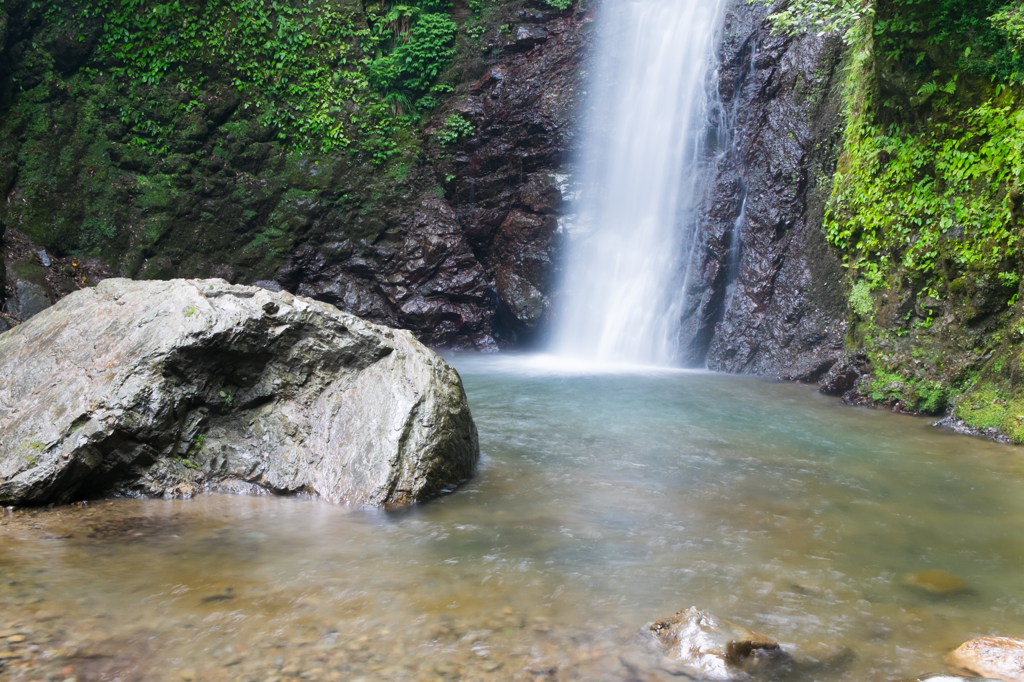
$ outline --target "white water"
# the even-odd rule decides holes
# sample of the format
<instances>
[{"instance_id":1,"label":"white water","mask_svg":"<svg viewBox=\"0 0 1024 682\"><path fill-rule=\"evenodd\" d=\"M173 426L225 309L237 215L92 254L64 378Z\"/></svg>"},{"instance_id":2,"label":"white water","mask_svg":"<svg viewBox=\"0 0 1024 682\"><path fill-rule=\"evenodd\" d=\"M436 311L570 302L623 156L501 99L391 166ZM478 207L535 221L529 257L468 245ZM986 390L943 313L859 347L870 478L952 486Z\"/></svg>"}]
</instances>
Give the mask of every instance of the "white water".
<instances>
[{"instance_id":1,"label":"white water","mask_svg":"<svg viewBox=\"0 0 1024 682\"><path fill-rule=\"evenodd\" d=\"M707 131L707 112L717 33L723 12L723 0L608 0L600 7L598 61L591 83L594 104L583 161L580 230L571 234L567 272L553 342L556 354L599 363L673 364L678 354L678 335L686 293L687 267L694 242L695 208L700 193L703 138Z\"/></svg>"}]
</instances>

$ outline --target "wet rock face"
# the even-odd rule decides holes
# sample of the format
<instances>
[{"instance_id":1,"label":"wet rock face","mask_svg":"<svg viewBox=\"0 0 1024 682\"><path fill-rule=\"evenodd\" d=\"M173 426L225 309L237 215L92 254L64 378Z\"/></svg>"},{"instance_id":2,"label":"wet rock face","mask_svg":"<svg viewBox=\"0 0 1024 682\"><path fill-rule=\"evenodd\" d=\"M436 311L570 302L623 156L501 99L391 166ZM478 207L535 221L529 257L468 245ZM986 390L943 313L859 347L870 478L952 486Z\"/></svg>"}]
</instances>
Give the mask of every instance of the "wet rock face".
<instances>
[{"instance_id":1,"label":"wet rock face","mask_svg":"<svg viewBox=\"0 0 1024 682\"><path fill-rule=\"evenodd\" d=\"M428 167L413 172L436 178L444 196L431 189L411 199L404 197L385 213L389 229L370 242L325 237L296 251L275 278L288 290L330 303L374 322L411 329L430 346L487 351L529 344L547 317L558 255L557 216L563 204L557 181L574 140L575 113L582 94L582 65L587 55L592 14L520 9L511 40L492 47L490 63L481 79L458 87L455 97L439 110L426 128L429 141L453 113L472 123L474 134L450 147L427 143Z\"/></svg>"},{"instance_id":2,"label":"wet rock face","mask_svg":"<svg viewBox=\"0 0 1024 682\"><path fill-rule=\"evenodd\" d=\"M519 13L522 24L516 28L513 41L504 48L506 54L459 98L451 101L431 122L437 128L454 112L474 124L475 134L454 147L435 149L433 158L440 175L446 178L445 191L475 256L488 273L497 306L496 336L503 345L528 345L547 318L559 255L556 216L563 208L558 184L574 144L580 103L585 94L583 66L589 54L593 9L586 13L564 13L524 10Z\"/></svg>"},{"instance_id":3,"label":"wet rock face","mask_svg":"<svg viewBox=\"0 0 1024 682\"><path fill-rule=\"evenodd\" d=\"M790 380L819 381L841 355L847 314L845 297L841 289L842 270L826 244L822 228L824 204L829 195L839 139L839 86L842 45L838 39L807 36L795 38L772 35L762 6L733 1L728 12L720 55L722 122L728 133L725 149L716 149L715 171L705 203L704 243L690 271L697 273L684 323L684 341L688 343L687 363L708 365L713 370L778 376Z\"/></svg>"},{"instance_id":4,"label":"wet rock face","mask_svg":"<svg viewBox=\"0 0 1024 682\"><path fill-rule=\"evenodd\" d=\"M489 277L472 252L451 208L444 199L426 194L407 204L399 203L387 209L389 223L397 226L373 241L348 239L343 232L323 235L323 241L300 247L276 274L276 282L299 295L320 300L375 323L411 329L426 344L437 347L475 348L486 351L495 345L490 332L494 315Z\"/></svg>"},{"instance_id":5,"label":"wet rock face","mask_svg":"<svg viewBox=\"0 0 1024 682\"><path fill-rule=\"evenodd\" d=\"M986 637L968 641L949 655L947 661L950 666L970 674L978 675L984 678L1002 680L1006 682L1024 682L1024 639L1009 637Z\"/></svg>"},{"instance_id":6,"label":"wet rock face","mask_svg":"<svg viewBox=\"0 0 1024 682\"><path fill-rule=\"evenodd\" d=\"M846 399L851 401L859 380L867 374L869 362L867 356L861 352L854 354L844 354L840 356L824 376L819 380L820 392L826 395L835 396L842 396Z\"/></svg>"},{"instance_id":7,"label":"wet rock face","mask_svg":"<svg viewBox=\"0 0 1024 682\"><path fill-rule=\"evenodd\" d=\"M478 81L458 87L457 96L436 114L427 129L428 140L454 112L474 124L474 135L449 148L428 144L429 166L412 172L436 178L444 192L441 197L431 190L402 199L386 209L384 221L388 228L372 241L325 235L298 249L275 277L289 291L330 303L374 322L411 329L426 345L486 351L527 344L547 318L557 258L557 215L563 205L557 179L573 142L574 116L582 90L582 65L587 53L591 15L520 9L511 41L493 46L490 66Z\"/></svg>"},{"instance_id":8,"label":"wet rock face","mask_svg":"<svg viewBox=\"0 0 1024 682\"><path fill-rule=\"evenodd\" d=\"M0 338L0 503L21 505L66 501L108 492L149 495L188 494L211 488L245 491L304 492L355 505L399 506L439 493L471 475L478 456L477 435L457 373L407 332L381 328L320 302L255 287L233 286L222 280L177 280L150 283L108 278L97 287L78 291Z\"/></svg>"},{"instance_id":9,"label":"wet rock face","mask_svg":"<svg viewBox=\"0 0 1024 682\"><path fill-rule=\"evenodd\" d=\"M538 3L496 3L506 29L486 43L459 44L459 55L474 63L442 76L457 92L441 106L420 140L381 164L362 153L298 151L278 142L274 131L262 127L228 81L229 69L216 72L198 97L203 113L182 114L178 90L156 88L152 94L163 122L172 121L177 131L166 154L150 155L131 150L129 131L112 112L118 95L110 82L85 91L55 84L93 64L102 22L68 43L57 29L27 19L29 2L20 2L11 22L0 12L0 159L0 186L9 200L0 203L0 219L56 258L80 252L84 243L116 267L114 275L139 279L220 277L234 283L275 282L289 292L326 301L371 321L409 329L430 346L488 351L524 341L544 318L554 257L554 217L561 199L550 175L560 170L569 142L589 19L573 10L557 11ZM476 132L452 147L441 147L432 134L456 111L465 113ZM53 81L47 94L28 99L21 90ZM24 56L45 45L46 65ZM356 25L363 21L361 6L348 4ZM75 288L49 291L53 301ZM514 209L525 215L502 227ZM102 215L103 229L92 226L94 215Z\"/></svg>"}]
</instances>

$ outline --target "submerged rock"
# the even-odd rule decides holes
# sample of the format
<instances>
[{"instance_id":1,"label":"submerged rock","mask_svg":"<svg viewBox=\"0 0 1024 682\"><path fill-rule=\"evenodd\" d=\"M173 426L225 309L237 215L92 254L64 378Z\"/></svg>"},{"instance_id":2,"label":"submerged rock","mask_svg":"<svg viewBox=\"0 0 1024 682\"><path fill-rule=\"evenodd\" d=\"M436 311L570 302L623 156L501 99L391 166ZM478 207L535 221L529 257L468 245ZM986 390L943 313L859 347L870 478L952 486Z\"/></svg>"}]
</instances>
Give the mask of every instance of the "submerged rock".
<instances>
[{"instance_id":1,"label":"submerged rock","mask_svg":"<svg viewBox=\"0 0 1024 682\"><path fill-rule=\"evenodd\" d=\"M655 622L649 629L664 650L671 664L662 663L662 668L674 674L688 674L716 680L747 680L749 670L768 658L780 660L785 656L775 640L723 619L719 619L704 611L692 607L678 612L672 617Z\"/></svg>"},{"instance_id":2,"label":"submerged rock","mask_svg":"<svg viewBox=\"0 0 1024 682\"><path fill-rule=\"evenodd\" d=\"M233 286L222 280L134 281L111 279L71 295L0 338L0 503L18 505L57 502L108 492L149 495L186 494L217 487L317 494L331 501L380 506L404 504L437 494L471 475L478 457L477 435L457 372L407 332L377 326L315 301L255 287Z\"/></svg>"},{"instance_id":3,"label":"submerged rock","mask_svg":"<svg viewBox=\"0 0 1024 682\"><path fill-rule=\"evenodd\" d=\"M947 657L947 663L959 672L978 675L984 678L1002 680L1006 682L1024 682L1024 639L1009 637L984 637L971 640L962 645Z\"/></svg>"},{"instance_id":4,"label":"submerged rock","mask_svg":"<svg viewBox=\"0 0 1024 682\"><path fill-rule=\"evenodd\" d=\"M937 569L904 575L902 579L904 585L920 589L933 594L947 594L965 591L968 587L967 583L959 577L945 570Z\"/></svg>"}]
</instances>

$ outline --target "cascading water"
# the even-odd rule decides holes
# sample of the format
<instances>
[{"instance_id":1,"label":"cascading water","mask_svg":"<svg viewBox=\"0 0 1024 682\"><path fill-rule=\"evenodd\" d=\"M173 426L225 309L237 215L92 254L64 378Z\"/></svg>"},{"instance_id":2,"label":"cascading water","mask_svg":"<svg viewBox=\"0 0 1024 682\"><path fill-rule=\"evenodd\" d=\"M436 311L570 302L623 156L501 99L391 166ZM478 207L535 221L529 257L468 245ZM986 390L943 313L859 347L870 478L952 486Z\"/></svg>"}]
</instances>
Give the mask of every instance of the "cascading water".
<instances>
[{"instance_id":1,"label":"cascading water","mask_svg":"<svg viewBox=\"0 0 1024 682\"><path fill-rule=\"evenodd\" d=\"M680 320L684 306L688 263L695 239L695 208L699 201L704 157L703 142L708 133L709 86L719 25L723 14L723 0L606 0L599 12L599 56L592 83L593 105L583 157L580 227L570 235L569 257L553 342L555 353L596 362L673 364L678 354Z\"/></svg>"}]
</instances>

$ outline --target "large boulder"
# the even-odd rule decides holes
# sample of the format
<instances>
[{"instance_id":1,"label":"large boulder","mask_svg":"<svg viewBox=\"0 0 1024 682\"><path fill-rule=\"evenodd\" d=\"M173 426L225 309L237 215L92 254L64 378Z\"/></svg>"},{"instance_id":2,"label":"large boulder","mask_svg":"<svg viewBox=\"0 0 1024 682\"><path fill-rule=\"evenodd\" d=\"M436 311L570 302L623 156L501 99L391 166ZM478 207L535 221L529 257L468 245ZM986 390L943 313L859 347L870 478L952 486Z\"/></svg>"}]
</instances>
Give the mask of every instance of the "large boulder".
<instances>
[{"instance_id":1,"label":"large boulder","mask_svg":"<svg viewBox=\"0 0 1024 682\"><path fill-rule=\"evenodd\" d=\"M442 492L471 475L479 455L477 436L458 374L409 333L368 323L328 305L289 294L213 280L134 281L112 279L70 295L0 338L0 503L19 505L69 501L98 494L175 495L214 489L308 493L352 505L398 506Z\"/></svg>"}]
</instances>

